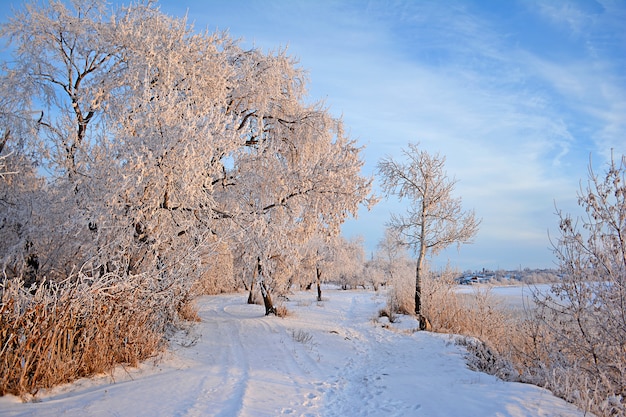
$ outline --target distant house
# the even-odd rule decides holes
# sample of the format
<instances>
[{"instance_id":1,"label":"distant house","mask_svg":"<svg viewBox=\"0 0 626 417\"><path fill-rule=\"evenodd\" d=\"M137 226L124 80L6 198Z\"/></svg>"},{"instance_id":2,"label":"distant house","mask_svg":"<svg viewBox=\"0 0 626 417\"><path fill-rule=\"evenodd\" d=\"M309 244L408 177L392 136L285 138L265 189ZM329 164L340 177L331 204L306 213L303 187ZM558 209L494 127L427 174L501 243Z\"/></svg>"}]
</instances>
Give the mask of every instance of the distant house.
<instances>
[{"instance_id":1,"label":"distant house","mask_svg":"<svg viewBox=\"0 0 626 417\"><path fill-rule=\"evenodd\" d=\"M482 274L473 274L471 275L466 275L461 277L457 279L459 283L459 284L466 285L481 284L489 282L490 278Z\"/></svg>"}]
</instances>

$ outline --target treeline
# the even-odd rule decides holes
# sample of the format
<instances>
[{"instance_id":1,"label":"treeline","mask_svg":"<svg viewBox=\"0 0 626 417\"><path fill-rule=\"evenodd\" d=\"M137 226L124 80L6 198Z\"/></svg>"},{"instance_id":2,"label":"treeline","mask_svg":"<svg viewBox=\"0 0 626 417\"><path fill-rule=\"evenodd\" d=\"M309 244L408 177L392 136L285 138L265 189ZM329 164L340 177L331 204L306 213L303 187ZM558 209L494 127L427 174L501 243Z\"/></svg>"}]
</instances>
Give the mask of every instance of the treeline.
<instances>
[{"instance_id":1,"label":"treeline","mask_svg":"<svg viewBox=\"0 0 626 417\"><path fill-rule=\"evenodd\" d=\"M466 271L457 276L456 280L461 284L478 282L479 283L488 283L496 285L532 284L556 283L561 279L562 275L557 269L535 269L525 268L516 270L491 270L483 269L479 271Z\"/></svg>"},{"instance_id":2,"label":"treeline","mask_svg":"<svg viewBox=\"0 0 626 417\"><path fill-rule=\"evenodd\" d=\"M183 315L194 316L189 303L197 293L214 293L244 287L262 294L268 314L276 311L270 296L288 285L319 283L337 247L345 244L339 237L339 226L363 204L369 204L371 179L362 176L360 148L345 133L341 122L321 104L307 101L305 73L285 51L266 52L243 48L225 33L196 32L184 19L166 16L151 1L116 8L101 0L62 2L52 0L25 4L0 28L2 37L10 42L12 57L1 65L0 81L0 258L2 275L0 317L0 394L23 394L109 368L116 363L137 363L162 347L169 328Z\"/></svg>"}]
</instances>

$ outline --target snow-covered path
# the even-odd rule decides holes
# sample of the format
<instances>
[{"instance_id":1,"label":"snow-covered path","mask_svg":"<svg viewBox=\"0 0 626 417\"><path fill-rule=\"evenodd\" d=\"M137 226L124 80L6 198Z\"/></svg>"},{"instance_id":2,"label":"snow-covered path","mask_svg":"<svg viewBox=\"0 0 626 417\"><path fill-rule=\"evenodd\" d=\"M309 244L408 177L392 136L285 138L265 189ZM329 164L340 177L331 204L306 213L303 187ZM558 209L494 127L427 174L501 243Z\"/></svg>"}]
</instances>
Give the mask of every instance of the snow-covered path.
<instances>
[{"instance_id":1,"label":"snow-covered path","mask_svg":"<svg viewBox=\"0 0 626 417\"><path fill-rule=\"evenodd\" d=\"M113 375L84 380L52 390L40 396L38 403L23 403L11 396L0 398L0 416L239 416L528 416L583 416L582 412L540 388L528 385L502 382L491 376L466 369L462 349L448 336L421 332L414 333L387 329L374 319L386 299L372 292L327 290L322 303L315 302L313 293L298 293L285 303L291 314L287 318L263 317L264 307L245 304L245 294L204 297L197 301L202 322L194 327L182 343L173 343L171 351L155 364L145 364L139 369L118 369ZM407 318L406 326L414 324Z\"/></svg>"}]
</instances>

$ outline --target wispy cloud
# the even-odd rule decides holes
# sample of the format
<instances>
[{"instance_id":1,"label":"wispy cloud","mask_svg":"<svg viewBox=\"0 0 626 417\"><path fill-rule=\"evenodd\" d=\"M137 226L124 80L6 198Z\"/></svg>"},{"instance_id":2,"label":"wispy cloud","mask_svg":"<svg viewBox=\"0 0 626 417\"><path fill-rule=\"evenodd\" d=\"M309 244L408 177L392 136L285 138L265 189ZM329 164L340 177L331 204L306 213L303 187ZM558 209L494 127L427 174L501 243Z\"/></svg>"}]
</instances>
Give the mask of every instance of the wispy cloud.
<instances>
[{"instance_id":1,"label":"wispy cloud","mask_svg":"<svg viewBox=\"0 0 626 417\"><path fill-rule=\"evenodd\" d=\"M483 219L481 237L508 242L510 253L519 245L535 246L545 260L547 243L547 230L553 222L554 200L574 200L577 181L571 179L572 169L562 169L576 140L559 98L554 96L554 91L560 91L561 95L579 101L590 94L582 78L569 74L565 77L557 75L567 69L541 60L530 52L510 47L487 23L460 10L461 15L445 16L439 29L447 28L446 41L438 40L438 47L446 50L435 61L423 62L424 57L419 46L413 55L402 49L388 52L388 61L394 63L391 70L380 69L377 86L368 88L369 103L376 102L381 109L373 113L384 117L378 120L359 119L361 130L368 131L367 124L387 125L386 134L396 151L409 140L420 140L427 149L447 155L450 169L460 180L458 190L470 207L475 207ZM429 40L432 33L421 33L419 28L409 31L415 39ZM397 203L391 202L380 207L389 210ZM547 77L548 69L556 70L553 78ZM374 142L372 155L380 148ZM393 108L386 112L382 109L391 104ZM574 171L582 172L577 161ZM429 19L420 14L420 21ZM539 61L544 67L537 68ZM403 10L405 20L407 11Z\"/></svg>"},{"instance_id":2,"label":"wispy cloud","mask_svg":"<svg viewBox=\"0 0 626 417\"><path fill-rule=\"evenodd\" d=\"M535 10L542 15L552 23L563 26L567 30L574 36L584 36L588 28L593 25L594 20L594 16L604 11L602 5L593 1L585 3L565 2L557 2L549 1L537 1L535 4Z\"/></svg>"}]
</instances>

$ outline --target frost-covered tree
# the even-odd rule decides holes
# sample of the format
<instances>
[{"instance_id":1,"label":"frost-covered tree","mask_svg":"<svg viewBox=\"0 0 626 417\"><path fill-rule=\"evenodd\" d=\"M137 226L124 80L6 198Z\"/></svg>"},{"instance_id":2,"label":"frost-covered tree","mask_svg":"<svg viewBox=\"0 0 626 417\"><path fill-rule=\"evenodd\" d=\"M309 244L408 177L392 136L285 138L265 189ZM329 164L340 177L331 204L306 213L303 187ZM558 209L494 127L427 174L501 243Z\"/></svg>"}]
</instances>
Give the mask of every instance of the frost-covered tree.
<instances>
[{"instance_id":1,"label":"frost-covered tree","mask_svg":"<svg viewBox=\"0 0 626 417\"><path fill-rule=\"evenodd\" d=\"M290 263L297 264L298 248L319 236L338 236L339 227L349 215L355 215L359 205L368 199L371 180L361 176L360 149L342 133L341 122L330 117L326 111L319 107L307 107L300 104L300 97L293 101L288 108L285 103L275 110L279 116L271 116L279 122L268 121L263 134L233 155L234 167L224 171L224 185L217 191L225 205L220 211L225 219L233 222L244 231L240 238L255 241L248 248L258 248L261 265L272 259L291 259ZM263 267L264 274L256 274L260 284L268 278L271 268ZM269 290L276 285L265 285ZM316 256L309 254L304 257Z\"/></svg>"},{"instance_id":2,"label":"frost-covered tree","mask_svg":"<svg viewBox=\"0 0 626 417\"><path fill-rule=\"evenodd\" d=\"M415 277L415 313L423 329L427 324L427 318L422 315L422 279L425 273L425 260L428 254L434 255L452 244L470 243L477 232L480 221L476 219L473 211L463 211L460 198L452 196L456 180L448 178L444 170L445 158L437 154L432 155L419 148L419 144L409 143L408 148L402 151L404 160L398 161L390 157L382 158L378 164L378 173L381 178L383 191L388 195L395 195L400 199L408 199L409 205L405 215L392 215L389 226L398 231L402 238L417 253L417 263Z\"/></svg>"},{"instance_id":3,"label":"frost-covered tree","mask_svg":"<svg viewBox=\"0 0 626 417\"><path fill-rule=\"evenodd\" d=\"M590 165L587 185L578 193L578 203L586 212L579 219L558 210L560 234L553 244L560 267L561 281L553 285L548 297L539 296L536 301L540 307L540 318L548 332L537 339L542 342L535 353L539 360L531 371L543 379L540 383L548 385L554 391L576 401L586 400L599 415L622 415L626 409L626 283L626 155L617 160L612 159L603 175L595 174Z\"/></svg>"},{"instance_id":4,"label":"frost-covered tree","mask_svg":"<svg viewBox=\"0 0 626 417\"><path fill-rule=\"evenodd\" d=\"M370 259L365 262L363 269L363 276L366 283L372 286L375 291L378 291L381 286L385 286L387 283L385 275L382 269L374 259Z\"/></svg>"},{"instance_id":5,"label":"frost-covered tree","mask_svg":"<svg viewBox=\"0 0 626 417\"><path fill-rule=\"evenodd\" d=\"M378 243L376 252L374 258L374 263L383 275L385 281L388 285L388 304L389 314L399 313L406 314L411 314L414 310L414 276L415 262L410 257L407 250L407 245L403 242L402 238L397 230L392 228L387 228L383 237Z\"/></svg>"},{"instance_id":6,"label":"frost-covered tree","mask_svg":"<svg viewBox=\"0 0 626 417\"><path fill-rule=\"evenodd\" d=\"M37 214L47 211L49 214L54 200L45 193L44 182L37 174L38 160L45 156L42 152L41 142L37 136L37 119L41 117L41 111L32 111L28 97L32 86L20 83L3 62L0 72L0 258L1 271L4 277L22 276L27 286L35 282L38 271L42 265L34 247L37 238L47 227L45 220Z\"/></svg>"},{"instance_id":7,"label":"frost-covered tree","mask_svg":"<svg viewBox=\"0 0 626 417\"><path fill-rule=\"evenodd\" d=\"M317 288L317 296L321 301L321 284L322 276L325 270L325 263L332 258L333 254L332 249L329 245L329 238L309 232L307 238L298 248L298 266L292 279L292 283L298 285L300 289L310 290L315 285Z\"/></svg>"},{"instance_id":8,"label":"frost-covered tree","mask_svg":"<svg viewBox=\"0 0 626 417\"><path fill-rule=\"evenodd\" d=\"M339 236L336 245L336 254L334 258L330 272L335 276L339 283L344 289L361 287L365 288L367 282L364 273L364 267L366 262L365 251L362 237L358 236L348 239Z\"/></svg>"},{"instance_id":9,"label":"frost-covered tree","mask_svg":"<svg viewBox=\"0 0 626 417\"><path fill-rule=\"evenodd\" d=\"M317 289L317 300L322 301L322 283L328 281L339 284L343 289L354 288L360 284L364 285L363 268L365 263L365 259L362 238L347 239L340 235L318 234L308 240L307 244L303 246L304 251L303 264L304 273L308 277L312 277Z\"/></svg>"},{"instance_id":10,"label":"frost-covered tree","mask_svg":"<svg viewBox=\"0 0 626 417\"><path fill-rule=\"evenodd\" d=\"M110 273L126 275L147 274L158 277L160 285L168 286L170 281L192 281L206 273L204 260L225 238L230 242L254 237L265 253L258 253L251 259L285 259L297 230L307 231L298 238L303 240L315 229L327 229L334 234L347 215L355 215L358 205L367 198L371 181L361 176L360 149L342 132L341 121L334 118L322 106L305 104L305 76L285 51L265 54L258 50L244 50L224 34L197 33L184 20L163 15L152 2L112 9L103 0L63 2L50 1L39 4L27 4L2 29L2 35L12 40L16 60L4 70L12 85L24 85L19 108L26 115L41 107L35 117L37 136L45 146L37 163L48 171L46 191L55 205L37 214L49 224L48 233L28 246L47 270L40 268L39 275L62 278L76 268L95 276ZM47 238L60 242L55 253L51 253Z\"/></svg>"},{"instance_id":11,"label":"frost-covered tree","mask_svg":"<svg viewBox=\"0 0 626 417\"><path fill-rule=\"evenodd\" d=\"M398 274L397 272L400 267L408 257L406 251L406 246L403 242L401 237L396 229L390 228L385 229L384 237L378 242L375 260L385 275L386 281L392 284L396 279Z\"/></svg>"}]
</instances>

